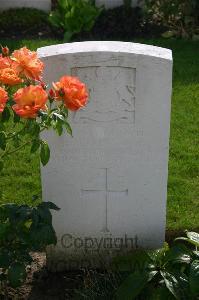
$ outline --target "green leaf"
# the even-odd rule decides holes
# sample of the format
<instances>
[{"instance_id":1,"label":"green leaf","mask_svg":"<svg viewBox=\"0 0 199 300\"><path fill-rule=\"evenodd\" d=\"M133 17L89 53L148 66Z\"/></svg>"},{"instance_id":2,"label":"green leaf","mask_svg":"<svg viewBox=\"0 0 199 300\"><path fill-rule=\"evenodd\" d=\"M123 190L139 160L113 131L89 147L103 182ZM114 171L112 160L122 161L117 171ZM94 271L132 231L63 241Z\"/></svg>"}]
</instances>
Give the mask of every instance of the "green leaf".
<instances>
[{"instance_id":1,"label":"green leaf","mask_svg":"<svg viewBox=\"0 0 199 300\"><path fill-rule=\"evenodd\" d=\"M15 113L14 114L14 123L18 123L20 120L20 116Z\"/></svg>"},{"instance_id":2,"label":"green leaf","mask_svg":"<svg viewBox=\"0 0 199 300\"><path fill-rule=\"evenodd\" d=\"M115 296L117 300L125 299L126 300L131 300L136 298L141 292L144 288L147 283L149 278L147 273L137 273L137 272L128 276L123 282L118 289Z\"/></svg>"},{"instance_id":3,"label":"green leaf","mask_svg":"<svg viewBox=\"0 0 199 300\"><path fill-rule=\"evenodd\" d=\"M0 120L0 131L6 131L6 128L4 124L3 123L2 121L1 123L1 117Z\"/></svg>"},{"instance_id":4,"label":"green leaf","mask_svg":"<svg viewBox=\"0 0 199 300\"><path fill-rule=\"evenodd\" d=\"M62 108L62 112L66 119L68 116L68 110L63 104Z\"/></svg>"},{"instance_id":5,"label":"green leaf","mask_svg":"<svg viewBox=\"0 0 199 300\"><path fill-rule=\"evenodd\" d=\"M184 300L188 299L188 281L186 276L181 273L177 272L174 274L164 271L160 271L161 274L164 280L165 284L169 291L173 294L176 299L180 299Z\"/></svg>"},{"instance_id":6,"label":"green leaf","mask_svg":"<svg viewBox=\"0 0 199 300\"><path fill-rule=\"evenodd\" d=\"M191 257L191 252L187 247L182 244L178 244L180 245L175 245L168 250L170 251L167 251L164 258L166 262L177 263L190 263Z\"/></svg>"},{"instance_id":7,"label":"green leaf","mask_svg":"<svg viewBox=\"0 0 199 300\"><path fill-rule=\"evenodd\" d=\"M170 31L167 31L161 34L162 37L165 38L170 38L176 35L176 32L174 31L168 30Z\"/></svg>"},{"instance_id":8,"label":"green leaf","mask_svg":"<svg viewBox=\"0 0 199 300\"><path fill-rule=\"evenodd\" d=\"M65 127L68 134L72 136L72 129L69 123L65 121L64 124Z\"/></svg>"},{"instance_id":9,"label":"green leaf","mask_svg":"<svg viewBox=\"0 0 199 300\"><path fill-rule=\"evenodd\" d=\"M38 137L40 132L40 125L36 122L35 121L33 129L32 134L34 134L34 136Z\"/></svg>"},{"instance_id":10,"label":"green leaf","mask_svg":"<svg viewBox=\"0 0 199 300\"><path fill-rule=\"evenodd\" d=\"M5 223L0 223L0 241L6 238L6 235L9 229L9 224Z\"/></svg>"},{"instance_id":11,"label":"green leaf","mask_svg":"<svg viewBox=\"0 0 199 300\"><path fill-rule=\"evenodd\" d=\"M45 166L48 162L50 158L50 150L48 144L46 142L42 141L41 145L40 158L43 166Z\"/></svg>"},{"instance_id":12,"label":"green leaf","mask_svg":"<svg viewBox=\"0 0 199 300\"><path fill-rule=\"evenodd\" d=\"M43 206L48 208L49 209L58 211L59 209L60 211L60 208L56 206L53 202L43 202L38 206Z\"/></svg>"},{"instance_id":13,"label":"green leaf","mask_svg":"<svg viewBox=\"0 0 199 300\"><path fill-rule=\"evenodd\" d=\"M26 278L26 269L24 264L19 262L16 262L12 264L8 270L8 278L10 285L14 288L21 286Z\"/></svg>"},{"instance_id":14,"label":"green leaf","mask_svg":"<svg viewBox=\"0 0 199 300\"><path fill-rule=\"evenodd\" d=\"M63 122L59 120L56 122L56 130L59 136L61 136L63 132Z\"/></svg>"},{"instance_id":15,"label":"green leaf","mask_svg":"<svg viewBox=\"0 0 199 300\"><path fill-rule=\"evenodd\" d=\"M193 259L197 259L198 261L199 257L199 251L195 251L197 250L193 251L193 257L196 257Z\"/></svg>"},{"instance_id":16,"label":"green leaf","mask_svg":"<svg viewBox=\"0 0 199 300\"><path fill-rule=\"evenodd\" d=\"M11 218L10 216L10 221L14 223L17 222L23 222L29 220L31 218L32 208L30 206L26 205L18 205L15 211L15 212Z\"/></svg>"},{"instance_id":17,"label":"green leaf","mask_svg":"<svg viewBox=\"0 0 199 300\"><path fill-rule=\"evenodd\" d=\"M188 238L189 238L190 242L194 244L195 246L199 247L199 234L195 232L188 232L186 233Z\"/></svg>"},{"instance_id":18,"label":"green leaf","mask_svg":"<svg viewBox=\"0 0 199 300\"><path fill-rule=\"evenodd\" d=\"M40 140L38 139L34 139L36 140L33 140L30 152L33 153L34 153L39 149L40 145Z\"/></svg>"},{"instance_id":19,"label":"green leaf","mask_svg":"<svg viewBox=\"0 0 199 300\"><path fill-rule=\"evenodd\" d=\"M169 292L170 291L166 288L165 284L164 286L156 288L153 289L152 293L153 294L149 296L149 300L172 300L176 298Z\"/></svg>"},{"instance_id":20,"label":"green leaf","mask_svg":"<svg viewBox=\"0 0 199 300\"><path fill-rule=\"evenodd\" d=\"M4 152L6 148L6 134L3 130L1 133L0 131L0 147Z\"/></svg>"},{"instance_id":21,"label":"green leaf","mask_svg":"<svg viewBox=\"0 0 199 300\"><path fill-rule=\"evenodd\" d=\"M37 210L37 213L40 219L40 223L47 224L52 224L52 215L50 211L47 207L40 205L39 205L36 210Z\"/></svg>"},{"instance_id":22,"label":"green leaf","mask_svg":"<svg viewBox=\"0 0 199 300\"><path fill-rule=\"evenodd\" d=\"M34 250L42 250L47 246L53 244L55 245L57 242L57 240L55 232L51 224L40 224L37 226L31 226L29 235L30 243L32 247L35 247Z\"/></svg>"},{"instance_id":23,"label":"green leaf","mask_svg":"<svg viewBox=\"0 0 199 300\"><path fill-rule=\"evenodd\" d=\"M55 11L53 12L51 12L49 16L49 21L51 24L53 26L58 28L61 27L60 24L61 26L60 22L61 16L59 12Z\"/></svg>"},{"instance_id":24,"label":"green leaf","mask_svg":"<svg viewBox=\"0 0 199 300\"><path fill-rule=\"evenodd\" d=\"M151 259L153 264L156 265L162 265L162 264L164 260L165 254L168 250L168 245L163 246L165 247L155 250L149 250L147 253Z\"/></svg>"},{"instance_id":25,"label":"green leaf","mask_svg":"<svg viewBox=\"0 0 199 300\"><path fill-rule=\"evenodd\" d=\"M9 121L10 117L10 111L8 107L5 107L4 111L2 113L2 122L6 122Z\"/></svg>"},{"instance_id":26,"label":"green leaf","mask_svg":"<svg viewBox=\"0 0 199 300\"><path fill-rule=\"evenodd\" d=\"M27 133L31 134L31 136L35 136L33 137L38 138L40 131L40 125L34 120L29 120L29 123L28 121L26 129Z\"/></svg>"},{"instance_id":27,"label":"green leaf","mask_svg":"<svg viewBox=\"0 0 199 300\"><path fill-rule=\"evenodd\" d=\"M69 31L68 31L64 33L64 36L63 41L66 42L70 42L72 37L74 33Z\"/></svg>"},{"instance_id":28,"label":"green leaf","mask_svg":"<svg viewBox=\"0 0 199 300\"><path fill-rule=\"evenodd\" d=\"M4 166L4 163L1 159L0 161L0 172L1 172Z\"/></svg>"},{"instance_id":29,"label":"green leaf","mask_svg":"<svg viewBox=\"0 0 199 300\"><path fill-rule=\"evenodd\" d=\"M21 140L19 135L18 134L14 136L13 139L13 144L15 148L18 148L20 145Z\"/></svg>"},{"instance_id":30,"label":"green leaf","mask_svg":"<svg viewBox=\"0 0 199 300\"><path fill-rule=\"evenodd\" d=\"M192 262L190 269L189 279L190 289L193 295L195 296L199 296L199 260L196 260Z\"/></svg>"},{"instance_id":31,"label":"green leaf","mask_svg":"<svg viewBox=\"0 0 199 300\"><path fill-rule=\"evenodd\" d=\"M178 282L176 278L174 276L167 272L163 271L160 272L164 280L166 286L170 292L174 295L177 300L178 298L178 293L176 293L176 289L179 288Z\"/></svg>"},{"instance_id":32,"label":"green leaf","mask_svg":"<svg viewBox=\"0 0 199 300\"><path fill-rule=\"evenodd\" d=\"M186 237L178 237L177 239L176 237L174 241L184 241L189 242L189 239Z\"/></svg>"},{"instance_id":33,"label":"green leaf","mask_svg":"<svg viewBox=\"0 0 199 300\"><path fill-rule=\"evenodd\" d=\"M8 255L8 250L6 249L1 249L0 252L0 268L6 268L6 270L9 266L11 262L11 258L9 254Z\"/></svg>"},{"instance_id":34,"label":"green leaf","mask_svg":"<svg viewBox=\"0 0 199 300\"><path fill-rule=\"evenodd\" d=\"M140 249L136 250L133 251L133 252L123 256L119 256L115 258L114 259L113 263L114 265L114 269L117 269L115 270L121 272L125 272L127 271L133 273L137 271L140 272L144 272L145 270L150 268L151 264L151 260L147 253L147 251Z\"/></svg>"},{"instance_id":35,"label":"green leaf","mask_svg":"<svg viewBox=\"0 0 199 300\"><path fill-rule=\"evenodd\" d=\"M55 112L54 111L53 116L54 116L62 121L65 121L65 119L62 115Z\"/></svg>"}]
</instances>

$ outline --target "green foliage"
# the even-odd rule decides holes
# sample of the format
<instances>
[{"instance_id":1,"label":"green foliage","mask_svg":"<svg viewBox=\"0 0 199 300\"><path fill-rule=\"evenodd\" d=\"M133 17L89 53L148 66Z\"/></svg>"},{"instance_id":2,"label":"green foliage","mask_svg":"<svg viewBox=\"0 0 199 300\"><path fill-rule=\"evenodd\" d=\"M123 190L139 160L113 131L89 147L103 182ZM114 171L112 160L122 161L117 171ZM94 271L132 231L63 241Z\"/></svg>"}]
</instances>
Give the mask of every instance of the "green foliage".
<instances>
[{"instance_id":1,"label":"green foliage","mask_svg":"<svg viewBox=\"0 0 199 300\"><path fill-rule=\"evenodd\" d=\"M104 272L103 274L89 273L85 279L86 283L85 287L77 293L77 299L80 299L81 294L81 299L104 300L102 299L125 300L176 300L194 300L199 299L199 252L192 249L192 247L187 247L178 240L170 247L165 243L163 248L155 250L147 250L137 249L123 256L119 256L114 258L112 266L112 271Z\"/></svg>"},{"instance_id":2,"label":"green foliage","mask_svg":"<svg viewBox=\"0 0 199 300\"><path fill-rule=\"evenodd\" d=\"M194 38L199 37L199 4L198 0L157 0L159 1L153 0L146 0L145 7L147 19L148 19L153 23L163 26L169 30L163 34L163 37L168 37L177 36L187 38L189 37Z\"/></svg>"},{"instance_id":3,"label":"green foliage","mask_svg":"<svg viewBox=\"0 0 199 300\"><path fill-rule=\"evenodd\" d=\"M47 245L56 244L56 237L55 232L52 226L52 216L50 210L59 210L59 208L54 204L50 202L44 202L34 207L28 206L29 205L5 204L0 206L0 267L2 271L0 281L15 288L21 285L26 278L26 267L31 263L32 259L29 253L32 251L43 251Z\"/></svg>"},{"instance_id":4,"label":"green foliage","mask_svg":"<svg viewBox=\"0 0 199 300\"><path fill-rule=\"evenodd\" d=\"M130 299L128 300L137 299L138 295L141 299L166 299L191 300L198 299L199 295L199 252L186 247L184 244L175 243L170 249L166 244L164 248L158 250L142 251L140 256L140 251L138 250L139 255L133 254L129 257L122 258L118 258L114 261L116 266L119 271L124 271L124 262L125 260L126 271L128 274L115 293L115 299ZM198 233L187 232L188 237L186 241L193 242L198 246L199 244ZM182 240L179 237L176 241Z\"/></svg>"},{"instance_id":5,"label":"green foliage","mask_svg":"<svg viewBox=\"0 0 199 300\"><path fill-rule=\"evenodd\" d=\"M80 32L85 31L90 31L94 25L96 20L100 13L102 9L95 7L92 0L58 0L57 10L50 12L49 20L52 25L57 28L61 28L64 32L64 41L70 41L73 35Z\"/></svg>"}]
</instances>

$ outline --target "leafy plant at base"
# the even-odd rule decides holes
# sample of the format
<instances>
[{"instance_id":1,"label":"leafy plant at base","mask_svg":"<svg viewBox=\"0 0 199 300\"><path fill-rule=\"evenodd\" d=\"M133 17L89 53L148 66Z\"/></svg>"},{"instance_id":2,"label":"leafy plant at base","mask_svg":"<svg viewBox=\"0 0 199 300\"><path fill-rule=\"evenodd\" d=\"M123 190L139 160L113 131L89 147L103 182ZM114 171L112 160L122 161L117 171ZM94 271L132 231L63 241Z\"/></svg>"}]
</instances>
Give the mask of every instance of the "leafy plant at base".
<instances>
[{"instance_id":1,"label":"leafy plant at base","mask_svg":"<svg viewBox=\"0 0 199 300\"><path fill-rule=\"evenodd\" d=\"M57 28L61 28L64 32L64 41L70 41L73 35L80 32L85 31L90 31L94 25L97 18L100 14L102 10L101 8L97 8L91 0L58 0L57 6L56 10L51 12L49 16L49 20L52 25Z\"/></svg>"},{"instance_id":2,"label":"leafy plant at base","mask_svg":"<svg viewBox=\"0 0 199 300\"><path fill-rule=\"evenodd\" d=\"M7 204L0 206L0 267L1 271L0 278L5 287L8 285L15 288L21 285L26 278L26 267L33 261L29 253L33 251L43 251L47 245L56 244L57 241L55 232L52 226L52 216L50 210L59 210L59 208L54 204L50 202L44 202L35 207L32 207L27 205Z\"/></svg>"},{"instance_id":3,"label":"leafy plant at base","mask_svg":"<svg viewBox=\"0 0 199 300\"><path fill-rule=\"evenodd\" d=\"M199 298L199 252L188 248L183 244L175 243L170 249L166 243L164 248L158 250L144 251L144 250L133 253L130 257L117 258L115 261L115 265L119 271L128 272L128 275L116 291L115 295L115 299L124 299L128 300L137 299L138 295L142 299L154 299L152 300L165 299L193 300ZM195 233L189 233L188 231L187 235L190 238L182 240L190 241L199 247L199 234ZM183 239L177 238L176 242Z\"/></svg>"},{"instance_id":4,"label":"leafy plant at base","mask_svg":"<svg viewBox=\"0 0 199 300\"><path fill-rule=\"evenodd\" d=\"M155 250L149 250L137 249L123 256L118 256L113 259L113 263L110 270L105 272L93 271L86 274L85 280L86 284L81 290L77 291L77 296L75 299L84 299L101 300L105 299L122 300L130 300L134 299L139 300L195 300L199 299L199 252L193 248L193 239L196 247L199 245L199 234L188 232L187 235L191 238L190 248L186 247L181 241L189 242L183 238L178 238L170 248L166 242L163 248Z\"/></svg>"}]
</instances>

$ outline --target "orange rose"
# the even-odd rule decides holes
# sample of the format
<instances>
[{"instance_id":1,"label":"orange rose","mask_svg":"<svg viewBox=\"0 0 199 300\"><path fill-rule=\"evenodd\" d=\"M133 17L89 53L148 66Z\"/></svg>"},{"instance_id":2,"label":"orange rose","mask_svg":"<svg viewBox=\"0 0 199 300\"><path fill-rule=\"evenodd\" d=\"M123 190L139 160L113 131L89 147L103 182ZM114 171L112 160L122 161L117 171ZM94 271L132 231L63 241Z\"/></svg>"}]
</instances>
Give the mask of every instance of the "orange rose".
<instances>
[{"instance_id":1,"label":"orange rose","mask_svg":"<svg viewBox=\"0 0 199 300\"><path fill-rule=\"evenodd\" d=\"M28 49L25 47L22 48L14 51L12 55L12 59L14 60L13 67L17 71L19 75L25 76L29 79L41 80L40 79L40 77L42 73L44 66L44 64L38 59L37 54L37 53L33 51L33 52Z\"/></svg>"},{"instance_id":2,"label":"orange rose","mask_svg":"<svg viewBox=\"0 0 199 300\"><path fill-rule=\"evenodd\" d=\"M14 100L17 104L13 105L13 109L16 113L17 114L24 118L35 118L37 115L39 110L42 109L46 109L45 103L46 104L48 97L48 96L45 90L40 86L36 86L30 85L30 86L23 88L19 89L14 95Z\"/></svg>"},{"instance_id":3,"label":"orange rose","mask_svg":"<svg viewBox=\"0 0 199 300\"><path fill-rule=\"evenodd\" d=\"M3 112L4 109L7 101L8 99L8 95L6 91L1 87L0 88L0 113Z\"/></svg>"},{"instance_id":4,"label":"orange rose","mask_svg":"<svg viewBox=\"0 0 199 300\"><path fill-rule=\"evenodd\" d=\"M6 68L10 68L11 66L12 61L11 60L9 57L3 57L1 53L0 58L0 70Z\"/></svg>"},{"instance_id":5,"label":"orange rose","mask_svg":"<svg viewBox=\"0 0 199 300\"><path fill-rule=\"evenodd\" d=\"M0 82L4 83L2 84L7 84L11 86L19 84L22 82L22 79L19 78L16 72L16 71L11 68L5 68L0 70Z\"/></svg>"},{"instance_id":6,"label":"orange rose","mask_svg":"<svg viewBox=\"0 0 199 300\"><path fill-rule=\"evenodd\" d=\"M69 76L64 76L62 77L61 77L60 81L53 84L54 88L56 92L56 100L63 100L66 107L71 110L74 111L78 110L80 108L85 106L87 102L88 98L88 93L85 84L81 82L78 78Z\"/></svg>"}]
</instances>

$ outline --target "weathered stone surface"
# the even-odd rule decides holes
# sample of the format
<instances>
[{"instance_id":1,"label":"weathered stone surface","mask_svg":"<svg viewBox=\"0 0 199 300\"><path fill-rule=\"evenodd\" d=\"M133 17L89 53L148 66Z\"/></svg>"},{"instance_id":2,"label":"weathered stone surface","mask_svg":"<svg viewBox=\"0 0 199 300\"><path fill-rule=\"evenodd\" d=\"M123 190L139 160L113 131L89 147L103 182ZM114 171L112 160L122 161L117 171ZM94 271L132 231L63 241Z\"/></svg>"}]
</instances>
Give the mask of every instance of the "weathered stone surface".
<instances>
[{"instance_id":1,"label":"weathered stone surface","mask_svg":"<svg viewBox=\"0 0 199 300\"><path fill-rule=\"evenodd\" d=\"M26 7L35 8L46 11L50 11L51 9L51 0L1 0L0 3L0 10L6 10L12 8L19 8Z\"/></svg>"},{"instance_id":2,"label":"weathered stone surface","mask_svg":"<svg viewBox=\"0 0 199 300\"><path fill-rule=\"evenodd\" d=\"M49 261L53 269L80 267L86 264L96 265L96 257L107 257L107 252L111 255L119 250L136 247L158 247L163 244L165 233L167 181L171 89L172 81L172 55L170 50L141 44L117 42L83 42L46 47L38 49L38 54L46 65L45 78L47 82L56 81L64 74L69 74L77 76L86 83L90 92L90 99L86 108L71 115L71 123L73 130L73 139L65 135L60 138L51 132L47 132L44 136L51 146L51 159L48 165L41 170L44 200L54 201L62 210L55 213L53 219L59 242L57 247L48 250Z\"/></svg>"}]
</instances>

